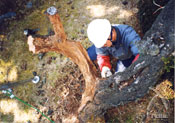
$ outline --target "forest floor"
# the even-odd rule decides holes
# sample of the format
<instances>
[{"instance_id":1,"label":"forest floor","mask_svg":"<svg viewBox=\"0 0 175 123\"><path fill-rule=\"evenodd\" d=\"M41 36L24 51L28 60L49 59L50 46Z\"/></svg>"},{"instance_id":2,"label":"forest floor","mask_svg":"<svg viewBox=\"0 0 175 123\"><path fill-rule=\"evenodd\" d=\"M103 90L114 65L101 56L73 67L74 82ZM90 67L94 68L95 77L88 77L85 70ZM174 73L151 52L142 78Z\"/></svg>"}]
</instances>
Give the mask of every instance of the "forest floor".
<instances>
[{"instance_id":1,"label":"forest floor","mask_svg":"<svg viewBox=\"0 0 175 123\"><path fill-rule=\"evenodd\" d=\"M84 79L77 65L76 65L68 58L60 54L57 54L52 52L44 54L33 54L28 51L27 39L23 34L23 30L27 28L34 29L39 29L38 34L43 35L47 35L51 33L53 29L48 19L44 14L44 12L48 7L53 6L57 8L66 33L69 39L81 42L84 47L87 48L92 44L88 40L86 30L89 22L96 18L108 18L112 23L119 24L126 24L130 25L138 32L141 37L143 36L142 30L138 18L138 14L139 10L138 5L139 0L122 1L120 0L87 0L83 1L79 0L69 0L63 1L55 0L39 1L35 0L19 2L15 11L17 15L15 18L7 19L3 25L1 25L0 40L3 44L0 53L0 84L5 84L8 82L14 82L26 80L32 76L32 72L36 72L41 78L40 82L36 84L30 83L13 88L13 94L19 98L39 109L56 123L63 122L67 115L76 113L77 109L79 106L82 94L85 86ZM167 92L163 94L166 101L162 101L158 96L154 101L150 102L156 94L155 92L151 90L142 98L136 101L111 109L103 116L89 119L89 122L96 123L98 122L103 123L107 122L112 123L130 123L151 122L173 122L174 118L174 106L173 97L174 93L170 86L174 81L173 74L174 76L174 69L171 69L171 71L166 73L162 76L155 89ZM37 111L25 105L21 102L15 99L11 99L0 92L0 122L7 123L48 123L49 121ZM29 2L32 2L32 6L28 6ZM150 105L152 106L148 112L149 106Z\"/></svg>"}]
</instances>

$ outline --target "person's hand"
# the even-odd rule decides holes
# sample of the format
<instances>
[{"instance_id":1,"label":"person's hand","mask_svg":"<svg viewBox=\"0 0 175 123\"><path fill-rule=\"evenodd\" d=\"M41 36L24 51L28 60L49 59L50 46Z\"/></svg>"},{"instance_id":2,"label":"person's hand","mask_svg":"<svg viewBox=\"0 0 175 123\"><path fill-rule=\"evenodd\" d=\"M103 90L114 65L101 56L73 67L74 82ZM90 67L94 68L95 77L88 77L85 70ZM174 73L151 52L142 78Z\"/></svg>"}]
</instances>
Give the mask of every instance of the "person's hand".
<instances>
[{"instance_id":1,"label":"person's hand","mask_svg":"<svg viewBox=\"0 0 175 123\"><path fill-rule=\"evenodd\" d=\"M28 41L27 42L29 46L29 51L33 51L31 52L35 53L35 45L33 44L34 38L32 36L28 36Z\"/></svg>"},{"instance_id":2,"label":"person's hand","mask_svg":"<svg viewBox=\"0 0 175 123\"><path fill-rule=\"evenodd\" d=\"M102 78L106 78L112 75L112 74L109 68L105 66L102 68L102 70L101 74Z\"/></svg>"}]
</instances>

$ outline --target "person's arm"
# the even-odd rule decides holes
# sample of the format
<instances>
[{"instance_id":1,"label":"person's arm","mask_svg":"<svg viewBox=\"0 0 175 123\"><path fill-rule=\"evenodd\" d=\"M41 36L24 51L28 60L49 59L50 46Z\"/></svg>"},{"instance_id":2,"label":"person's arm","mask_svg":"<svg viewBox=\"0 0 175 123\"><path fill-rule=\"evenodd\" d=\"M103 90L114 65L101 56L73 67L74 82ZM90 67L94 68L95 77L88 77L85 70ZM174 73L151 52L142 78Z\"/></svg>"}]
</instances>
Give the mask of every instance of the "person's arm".
<instances>
[{"instance_id":1,"label":"person's arm","mask_svg":"<svg viewBox=\"0 0 175 123\"><path fill-rule=\"evenodd\" d=\"M109 55L108 48L104 47L102 48L96 48L97 58L97 62L99 66L101 73L102 78L104 78L108 77L112 75L111 70L110 58Z\"/></svg>"},{"instance_id":2,"label":"person's arm","mask_svg":"<svg viewBox=\"0 0 175 123\"><path fill-rule=\"evenodd\" d=\"M138 49L135 44L131 44L133 45L130 45L132 54L135 56L134 60L131 62L133 63L139 58L139 54Z\"/></svg>"},{"instance_id":3,"label":"person's arm","mask_svg":"<svg viewBox=\"0 0 175 123\"><path fill-rule=\"evenodd\" d=\"M110 70L111 68L110 60L109 56L97 55L97 62L99 66L101 72L103 70L101 69L105 66L109 68Z\"/></svg>"},{"instance_id":4,"label":"person's arm","mask_svg":"<svg viewBox=\"0 0 175 123\"><path fill-rule=\"evenodd\" d=\"M101 73L102 78L104 78L108 77L112 75L112 73L110 69L111 69L110 59L109 56L97 55L97 60Z\"/></svg>"},{"instance_id":5,"label":"person's arm","mask_svg":"<svg viewBox=\"0 0 175 123\"><path fill-rule=\"evenodd\" d=\"M133 63L139 58L139 54L137 54L132 62Z\"/></svg>"},{"instance_id":6,"label":"person's arm","mask_svg":"<svg viewBox=\"0 0 175 123\"><path fill-rule=\"evenodd\" d=\"M132 53L135 57L133 61L131 62L134 63L139 57L139 51L137 47L136 42L141 40L140 36L136 33L136 32L131 26L127 26L127 27L124 34L125 36L124 44L127 45L125 46L130 48Z\"/></svg>"}]
</instances>

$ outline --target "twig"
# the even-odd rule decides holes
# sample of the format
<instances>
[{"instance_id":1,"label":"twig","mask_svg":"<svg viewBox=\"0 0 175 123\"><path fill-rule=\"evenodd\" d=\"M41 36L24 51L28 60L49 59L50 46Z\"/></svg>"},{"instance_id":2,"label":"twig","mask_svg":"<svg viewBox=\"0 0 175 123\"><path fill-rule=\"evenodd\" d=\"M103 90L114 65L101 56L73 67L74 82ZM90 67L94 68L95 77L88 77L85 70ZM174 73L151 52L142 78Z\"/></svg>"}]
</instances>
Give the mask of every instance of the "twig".
<instances>
[{"instance_id":1,"label":"twig","mask_svg":"<svg viewBox=\"0 0 175 123\"><path fill-rule=\"evenodd\" d=\"M158 8L157 10L152 13L155 14L160 10L164 8Z\"/></svg>"},{"instance_id":2,"label":"twig","mask_svg":"<svg viewBox=\"0 0 175 123\"><path fill-rule=\"evenodd\" d=\"M167 111L168 109L168 105L170 104L166 104L170 102L169 101L164 99L164 98L156 89L150 88L152 90L161 98L162 102L163 103L165 108L166 108Z\"/></svg>"},{"instance_id":3,"label":"twig","mask_svg":"<svg viewBox=\"0 0 175 123\"><path fill-rule=\"evenodd\" d=\"M148 114L151 108L152 104L154 100L154 99L158 97L157 93L151 100L148 105L147 108L147 117L148 115Z\"/></svg>"},{"instance_id":4,"label":"twig","mask_svg":"<svg viewBox=\"0 0 175 123\"><path fill-rule=\"evenodd\" d=\"M0 91L3 90L5 90L9 88L13 88L17 86L22 85L26 83L31 82L33 78L31 78L29 79L17 82L9 83L9 82L6 84L0 84Z\"/></svg>"},{"instance_id":5,"label":"twig","mask_svg":"<svg viewBox=\"0 0 175 123\"><path fill-rule=\"evenodd\" d=\"M153 4L161 8L165 8L155 2L155 0L153 0Z\"/></svg>"},{"instance_id":6,"label":"twig","mask_svg":"<svg viewBox=\"0 0 175 123\"><path fill-rule=\"evenodd\" d=\"M153 4L159 7L156 11L155 10L153 14L157 13L159 10L164 8L164 6L162 6L156 3L155 0L153 0Z\"/></svg>"},{"instance_id":7,"label":"twig","mask_svg":"<svg viewBox=\"0 0 175 123\"><path fill-rule=\"evenodd\" d=\"M158 97L161 99L164 106L167 111L168 109L168 105L170 104L166 104L170 102L169 101L163 98L163 96L155 89L150 87L149 89L155 92L156 94L151 100L149 103L147 107L147 112L145 118L146 119L149 115L152 104L153 106L153 101Z\"/></svg>"}]
</instances>

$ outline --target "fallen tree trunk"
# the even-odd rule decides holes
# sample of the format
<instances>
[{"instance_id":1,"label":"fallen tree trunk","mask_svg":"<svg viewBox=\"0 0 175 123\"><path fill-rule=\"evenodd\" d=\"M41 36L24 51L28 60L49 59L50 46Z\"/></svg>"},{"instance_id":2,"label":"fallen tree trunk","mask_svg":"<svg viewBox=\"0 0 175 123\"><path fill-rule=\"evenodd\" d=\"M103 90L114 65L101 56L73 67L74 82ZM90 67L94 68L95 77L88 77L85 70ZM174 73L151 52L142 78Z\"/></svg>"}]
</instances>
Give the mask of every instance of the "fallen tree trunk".
<instances>
[{"instance_id":1,"label":"fallen tree trunk","mask_svg":"<svg viewBox=\"0 0 175 123\"><path fill-rule=\"evenodd\" d=\"M140 56L138 60L122 73L118 73L112 76L106 80L99 80L97 76L96 69L90 60L85 49L81 45L79 42L72 41L67 39L62 25L59 17L57 13L54 13L54 15L47 14L54 28L55 35L44 38L39 37L34 38L33 44L35 45L35 53L43 52L54 51L61 53L70 58L74 62L78 65L85 79L85 90L83 94L80 106L76 115L68 118L71 120L63 120L66 122L85 122L92 116L96 116L104 113L108 109L132 101L144 96L148 91L150 86L154 86L162 73L163 65L162 57L166 57L170 55L173 51L174 37L175 39L174 30L174 2L175 1L171 0L164 9L158 17L154 23L152 27L145 35L142 41L139 42L138 45L140 52Z\"/></svg>"}]
</instances>

